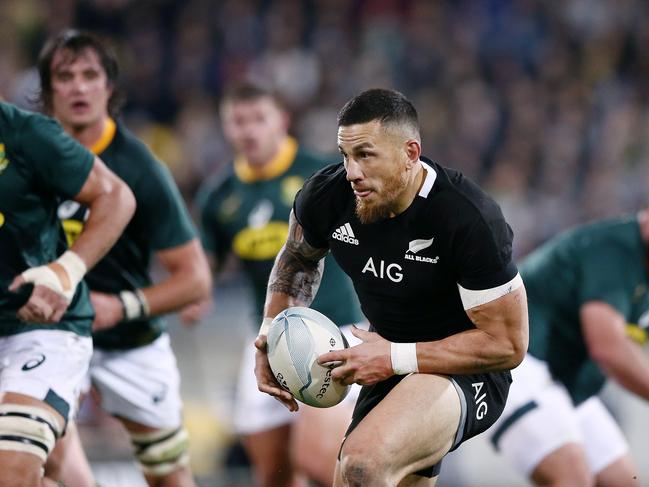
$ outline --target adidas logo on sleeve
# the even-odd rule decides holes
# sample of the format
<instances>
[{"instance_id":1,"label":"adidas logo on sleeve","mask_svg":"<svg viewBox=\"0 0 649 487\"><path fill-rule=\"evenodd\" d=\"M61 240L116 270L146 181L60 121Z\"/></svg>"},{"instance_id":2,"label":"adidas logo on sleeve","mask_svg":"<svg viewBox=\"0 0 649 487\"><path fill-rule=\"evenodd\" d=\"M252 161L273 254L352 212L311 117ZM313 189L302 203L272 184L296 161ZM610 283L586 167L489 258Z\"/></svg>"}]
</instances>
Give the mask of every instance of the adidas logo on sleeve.
<instances>
[{"instance_id":1,"label":"adidas logo on sleeve","mask_svg":"<svg viewBox=\"0 0 649 487\"><path fill-rule=\"evenodd\" d=\"M333 232L332 237L333 238L342 242L354 245L359 245L359 241L355 237L354 233L349 223L345 223L345 224L339 227Z\"/></svg>"}]
</instances>

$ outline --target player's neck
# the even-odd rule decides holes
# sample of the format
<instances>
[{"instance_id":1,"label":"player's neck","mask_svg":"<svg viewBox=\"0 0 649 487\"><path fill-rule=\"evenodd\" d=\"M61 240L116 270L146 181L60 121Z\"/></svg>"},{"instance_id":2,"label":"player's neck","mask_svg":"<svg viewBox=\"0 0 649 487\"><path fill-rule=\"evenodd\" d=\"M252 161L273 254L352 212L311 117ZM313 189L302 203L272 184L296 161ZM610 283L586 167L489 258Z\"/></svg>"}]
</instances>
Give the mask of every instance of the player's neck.
<instances>
[{"instance_id":1,"label":"player's neck","mask_svg":"<svg viewBox=\"0 0 649 487\"><path fill-rule=\"evenodd\" d=\"M288 136L276 140L272 146L266 153L255 158L253 157L247 157L247 163L253 171L263 172L264 168L276 162L284 147Z\"/></svg>"},{"instance_id":2,"label":"player's neck","mask_svg":"<svg viewBox=\"0 0 649 487\"><path fill-rule=\"evenodd\" d=\"M409 175L407 184L398 205L394 215L395 216L403 212L408 209L421 189L425 179L426 172L421 164L417 163L413 168Z\"/></svg>"},{"instance_id":3,"label":"player's neck","mask_svg":"<svg viewBox=\"0 0 649 487\"><path fill-rule=\"evenodd\" d=\"M103 136L109 117L105 116L90 124L79 126L68 125L64 127L69 134L71 135L86 148L91 149Z\"/></svg>"}]
</instances>

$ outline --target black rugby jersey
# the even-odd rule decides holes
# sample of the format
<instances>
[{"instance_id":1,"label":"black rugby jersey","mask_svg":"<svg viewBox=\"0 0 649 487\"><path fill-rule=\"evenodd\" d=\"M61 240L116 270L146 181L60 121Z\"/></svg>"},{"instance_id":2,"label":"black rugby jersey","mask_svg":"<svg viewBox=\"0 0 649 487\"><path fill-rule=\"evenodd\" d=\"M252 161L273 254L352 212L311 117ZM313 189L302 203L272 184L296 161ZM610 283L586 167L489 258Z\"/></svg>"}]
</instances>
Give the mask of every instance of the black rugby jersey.
<instances>
[{"instance_id":1,"label":"black rugby jersey","mask_svg":"<svg viewBox=\"0 0 649 487\"><path fill-rule=\"evenodd\" d=\"M517 268L511 260L513 235L496 202L476 185L458 172L422 158L422 165L428 171L422 188L408 209L395 217L368 224L361 224L355 213L355 197L342 164L331 165L316 173L307 181L295 199L294 212L310 245L319 248L329 248L342 269L351 277L363 311L375 331L388 340L398 342L434 341L474 327L463 308L458 286L472 290L490 289L506 283L516 276Z\"/></svg>"}]
</instances>

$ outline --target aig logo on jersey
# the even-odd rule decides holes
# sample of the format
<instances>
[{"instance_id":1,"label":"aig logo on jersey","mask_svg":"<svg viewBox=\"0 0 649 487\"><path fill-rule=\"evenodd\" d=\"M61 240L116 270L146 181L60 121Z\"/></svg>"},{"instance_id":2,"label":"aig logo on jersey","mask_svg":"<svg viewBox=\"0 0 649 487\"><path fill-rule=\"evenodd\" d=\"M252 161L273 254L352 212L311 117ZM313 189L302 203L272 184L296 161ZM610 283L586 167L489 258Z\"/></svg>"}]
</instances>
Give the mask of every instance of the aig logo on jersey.
<instances>
[{"instance_id":1,"label":"aig logo on jersey","mask_svg":"<svg viewBox=\"0 0 649 487\"><path fill-rule=\"evenodd\" d=\"M386 278L393 282L397 283L403 281L403 269L399 264L393 263L387 263L383 260L379 260L375 263L372 257L370 257L361 272L364 274L368 273L373 275L374 277L382 279Z\"/></svg>"},{"instance_id":2,"label":"aig logo on jersey","mask_svg":"<svg viewBox=\"0 0 649 487\"><path fill-rule=\"evenodd\" d=\"M355 237L354 233L349 223L345 223L345 224L337 228L332 234L332 238L333 238L342 242L358 246L360 242Z\"/></svg>"}]
</instances>

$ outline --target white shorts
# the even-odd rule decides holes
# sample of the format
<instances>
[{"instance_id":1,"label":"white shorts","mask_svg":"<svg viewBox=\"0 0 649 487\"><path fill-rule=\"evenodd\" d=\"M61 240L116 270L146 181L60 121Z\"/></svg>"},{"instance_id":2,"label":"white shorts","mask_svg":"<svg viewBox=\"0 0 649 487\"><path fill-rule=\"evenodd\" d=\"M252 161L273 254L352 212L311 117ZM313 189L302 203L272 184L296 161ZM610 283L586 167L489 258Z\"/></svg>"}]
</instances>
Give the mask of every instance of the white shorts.
<instances>
[{"instance_id":1,"label":"white shorts","mask_svg":"<svg viewBox=\"0 0 649 487\"><path fill-rule=\"evenodd\" d=\"M233 429L235 433L244 435L256 433L272 429L291 422L295 420L296 415L271 396L258 390L256 378L254 373L256 348L252 344L256 336L246 341L242 354L233 415ZM353 384L350 391L341 404L354 404L360 391L361 385ZM347 339L350 347L362 342L351 333L351 325L341 326L341 330ZM357 326L366 328L366 324Z\"/></svg>"},{"instance_id":2,"label":"white shorts","mask_svg":"<svg viewBox=\"0 0 649 487\"><path fill-rule=\"evenodd\" d=\"M182 422L181 412L182 406L180 395L180 378L175 357L170 345L169 334L164 334L150 344L129 350L106 351L96 350L92 358L90 369L90 375L92 383L100 394L102 408L109 413L153 428L177 428Z\"/></svg>"},{"instance_id":3,"label":"white shorts","mask_svg":"<svg viewBox=\"0 0 649 487\"><path fill-rule=\"evenodd\" d=\"M76 413L78 397L82 389L93 350L91 338L78 335L69 331L39 329L0 338L0 393L9 392L23 394L44 401L55 409L67 420L71 419Z\"/></svg>"},{"instance_id":4,"label":"white shorts","mask_svg":"<svg viewBox=\"0 0 649 487\"><path fill-rule=\"evenodd\" d=\"M591 473L595 475L628 452L628 445L619 427L598 397L593 396L575 408L566 388L552 379L546 363L528 354L519 366L512 371L513 380L504 412L498 420L487 432L492 442L509 463L520 473L529 477L541 460L551 452L570 442L579 443L584 448Z\"/></svg>"}]
</instances>

